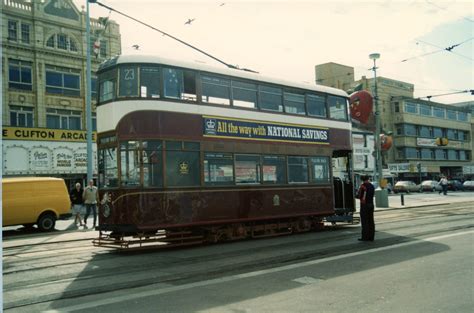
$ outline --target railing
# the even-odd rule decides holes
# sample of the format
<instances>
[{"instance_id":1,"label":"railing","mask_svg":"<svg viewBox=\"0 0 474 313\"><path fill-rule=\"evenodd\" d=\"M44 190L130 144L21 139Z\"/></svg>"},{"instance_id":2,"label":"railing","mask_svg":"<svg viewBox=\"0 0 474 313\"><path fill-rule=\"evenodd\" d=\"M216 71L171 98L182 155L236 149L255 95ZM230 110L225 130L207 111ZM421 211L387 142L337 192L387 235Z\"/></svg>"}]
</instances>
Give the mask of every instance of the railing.
<instances>
[{"instance_id":1,"label":"railing","mask_svg":"<svg viewBox=\"0 0 474 313\"><path fill-rule=\"evenodd\" d=\"M4 0L3 2L4 6L27 11L32 11L32 3L30 3L20 0Z\"/></svg>"}]
</instances>

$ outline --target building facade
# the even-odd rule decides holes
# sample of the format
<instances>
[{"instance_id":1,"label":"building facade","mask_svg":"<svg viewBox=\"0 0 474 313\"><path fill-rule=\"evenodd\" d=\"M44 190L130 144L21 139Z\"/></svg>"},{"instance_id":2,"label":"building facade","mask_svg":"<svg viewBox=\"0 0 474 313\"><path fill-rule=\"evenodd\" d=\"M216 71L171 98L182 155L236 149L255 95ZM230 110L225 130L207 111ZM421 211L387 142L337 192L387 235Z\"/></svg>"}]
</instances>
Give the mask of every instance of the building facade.
<instances>
[{"instance_id":1,"label":"building facade","mask_svg":"<svg viewBox=\"0 0 474 313\"><path fill-rule=\"evenodd\" d=\"M91 41L86 44L86 14L83 7L80 12L71 0L26 1L16 0L4 0L2 4L2 74L4 78L2 88L2 132L3 176L51 176L62 177L69 181L82 179L87 171L85 99L87 90L86 77L86 64L87 44L91 46L92 62L92 102L93 130L95 130L95 110L96 78L94 74L102 60L121 53L121 38L118 24L106 18L91 19Z\"/></svg>"},{"instance_id":2,"label":"building facade","mask_svg":"<svg viewBox=\"0 0 474 313\"><path fill-rule=\"evenodd\" d=\"M391 149L382 153L384 172L389 171L399 179L406 179L418 182L425 179L436 179L442 174L455 179L472 179L473 151L474 147L473 140L473 118L470 103L455 105L450 105L429 101L414 99L414 85L409 83L382 77L377 77L378 100L380 108L382 133L393 134L393 145ZM316 65L317 83L333 87L344 86L346 91L351 92L355 89L366 90L374 94L374 79L363 76L360 80L349 82L350 75L342 75L346 73L351 73L350 67L332 63ZM437 138L447 138L447 144L443 146L437 144ZM359 148L356 143L359 139L354 137L354 153ZM353 136L361 136L356 131ZM336 67L332 71L330 67ZM333 75L326 78L325 75Z\"/></svg>"}]
</instances>

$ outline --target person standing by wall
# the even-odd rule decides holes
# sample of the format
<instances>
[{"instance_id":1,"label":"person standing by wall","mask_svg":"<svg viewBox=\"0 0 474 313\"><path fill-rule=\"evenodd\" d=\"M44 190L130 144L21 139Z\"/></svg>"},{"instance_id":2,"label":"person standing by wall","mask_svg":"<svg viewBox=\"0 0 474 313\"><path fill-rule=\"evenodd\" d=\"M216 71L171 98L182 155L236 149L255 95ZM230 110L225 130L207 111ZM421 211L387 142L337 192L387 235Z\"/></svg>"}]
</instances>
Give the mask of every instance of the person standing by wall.
<instances>
[{"instance_id":1,"label":"person standing by wall","mask_svg":"<svg viewBox=\"0 0 474 313\"><path fill-rule=\"evenodd\" d=\"M79 223L79 226L83 226L82 220L80 215L82 212L84 206L83 195L83 190L81 184L82 183L77 182L74 187L70 192L70 196L72 207L72 213L75 218L74 222L75 222L76 227L77 227Z\"/></svg>"},{"instance_id":2,"label":"person standing by wall","mask_svg":"<svg viewBox=\"0 0 474 313\"><path fill-rule=\"evenodd\" d=\"M86 206L86 213L84 219L84 227L87 228L87 220L92 210L93 216L93 227L97 226L96 225L97 212L98 194L98 190L96 186L94 186L94 182L91 178L88 185L84 190L83 195L84 202Z\"/></svg>"},{"instance_id":3,"label":"person standing by wall","mask_svg":"<svg viewBox=\"0 0 474 313\"><path fill-rule=\"evenodd\" d=\"M358 192L358 197L360 200L360 207L361 229L361 238L357 239L360 241L373 241L374 239L375 228L374 217L374 205L373 201L374 195L374 186L370 182L368 176L362 176L363 183L361 185Z\"/></svg>"}]
</instances>

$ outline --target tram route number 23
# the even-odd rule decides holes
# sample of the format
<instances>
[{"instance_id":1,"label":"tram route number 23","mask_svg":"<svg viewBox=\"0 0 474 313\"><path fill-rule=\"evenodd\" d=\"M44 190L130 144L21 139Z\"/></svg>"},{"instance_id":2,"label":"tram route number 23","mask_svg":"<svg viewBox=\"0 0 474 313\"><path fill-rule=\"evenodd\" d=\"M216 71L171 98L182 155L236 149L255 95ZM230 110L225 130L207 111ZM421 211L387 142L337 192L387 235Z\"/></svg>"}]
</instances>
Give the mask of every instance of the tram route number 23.
<instances>
[{"instance_id":1,"label":"tram route number 23","mask_svg":"<svg viewBox=\"0 0 474 313\"><path fill-rule=\"evenodd\" d=\"M133 69L124 69L124 80L134 80L135 78L135 69L131 68Z\"/></svg>"}]
</instances>

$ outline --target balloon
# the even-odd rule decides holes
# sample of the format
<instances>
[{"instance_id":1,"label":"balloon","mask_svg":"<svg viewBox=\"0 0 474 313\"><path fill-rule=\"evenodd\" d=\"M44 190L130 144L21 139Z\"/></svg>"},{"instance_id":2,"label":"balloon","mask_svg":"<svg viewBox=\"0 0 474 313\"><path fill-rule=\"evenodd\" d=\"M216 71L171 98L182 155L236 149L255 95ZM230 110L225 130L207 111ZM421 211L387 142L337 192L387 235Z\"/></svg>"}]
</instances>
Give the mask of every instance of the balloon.
<instances>
[{"instance_id":1,"label":"balloon","mask_svg":"<svg viewBox=\"0 0 474 313\"><path fill-rule=\"evenodd\" d=\"M363 124L367 124L373 109L373 97L368 91L362 90L352 93L350 96L350 113L352 118L359 121Z\"/></svg>"}]
</instances>

